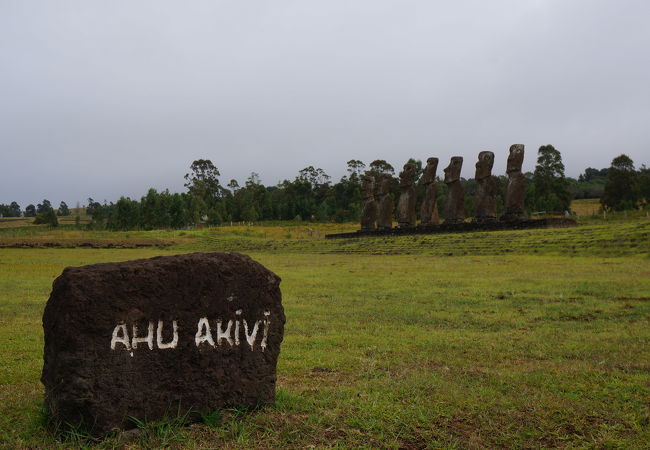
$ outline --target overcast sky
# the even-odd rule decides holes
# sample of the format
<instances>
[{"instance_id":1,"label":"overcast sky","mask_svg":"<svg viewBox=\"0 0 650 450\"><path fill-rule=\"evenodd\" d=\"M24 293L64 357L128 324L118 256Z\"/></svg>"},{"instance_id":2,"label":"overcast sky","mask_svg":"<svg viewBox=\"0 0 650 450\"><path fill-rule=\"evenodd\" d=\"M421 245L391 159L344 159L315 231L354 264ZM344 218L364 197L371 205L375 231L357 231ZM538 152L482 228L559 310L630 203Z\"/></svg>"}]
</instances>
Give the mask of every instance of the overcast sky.
<instances>
[{"instance_id":1,"label":"overcast sky","mask_svg":"<svg viewBox=\"0 0 650 450\"><path fill-rule=\"evenodd\" d=\"M562 152L568 175L576 176L587 167L605 168L617 154L627 153L637 165L650 163L650 0L490 0L462 1L356 0L190 1L0 0L0 204L16 200L23 206L47 198L56 206L62 199L72 206L87 199L115 201L122 195L138 198L150 187L183 191L183 176L194 159L210 158L221 171L223 185L233 177L242 184L253 170L267 185L294 178L300 169L310 165L322 168L337 181L345 172L347 159L385 159L399 169L409 158L439 157L441 170L453 154L465 157L462 176L471 179L478 151L489 150L496 152L495 174L504 173L509 144L526 144L525 170L533 170L539 145L552 144Z\"/></svg>"}]
</instances>

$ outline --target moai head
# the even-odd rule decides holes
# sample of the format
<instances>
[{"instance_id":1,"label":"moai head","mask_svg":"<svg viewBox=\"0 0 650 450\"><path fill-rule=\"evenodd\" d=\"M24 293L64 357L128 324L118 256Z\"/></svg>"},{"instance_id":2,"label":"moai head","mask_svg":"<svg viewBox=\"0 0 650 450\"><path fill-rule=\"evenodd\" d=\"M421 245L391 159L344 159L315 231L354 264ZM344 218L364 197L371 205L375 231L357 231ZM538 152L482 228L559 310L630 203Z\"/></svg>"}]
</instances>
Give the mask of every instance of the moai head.
<instances>
[{"instance_id":1,"label":"moai head","mask_svg":"<svg viewBox=\"0 0 650 450\"><path fill-rule=\"evenodd\" d=\"M476 164L476 169L475 178L476 180L490 177L494 162L494 153L490 151L481 151L478 156L478 160Z\"/></svg>"},{"instance_id":2,"label":"moai head","mask_svg":"<svg viewBox=\"0 0 650 450\"><path fill-rule=\"evenodd\" d=\"M444 181L445 184L449 184L460 180L460 175L462 167L463 157L455 156L451 158L449 166L444 169L445 176Z\"/></svg>"},{"instance_id":3,"label":"moai head","mask_svg":"<svg viewBox=\"0 0 650 450\"><path fill-rule=\"evenodd\" d=\"M411 163L406 163L403 168L403 170L400 174L400 187L409 187L413 185L415 180L416 172L416 168L415 164Z\"/></svg>"},{"instance_id":4,"label":"moai head","mask_svg":"<svg viewBox=\"0 0 650 450\"><path fill-rule=\"evenodd\" d=\"M379 192L380 195L389 195L391 190L391 186L393 177L389 174L383 173L385 174L382 174L380 183Z\"/></svg>"},{"instance_id":5,"label":"moai head","mask_svg":"<svg viewBox=\"0 0 650 450\"><path fill-rule=\"evenodd\" d=\"M524 156L524 144L515 144L510 147L510 151L507 163L507 173L516 172L521 172Z\"/></svg>"},{"instance_id":6,"label":"moai head","mask_svg":"<svg viewBox=\"0 0 650 450\"><path fill-rule=\"evenodd\" d=\"M429 184L435 181L435 179L438 163L438 158L432 157L427 159L427 164L424 170L422 178L422 183Z\"/></svg>"},{"instance_id":7,"label":"moai head","mask_svg":"<svg viewBox=\"0 0 650 450\"><path fill-rule=\"evenodd\" d=\"M373 176L367 175L362 175L362 197L364 200L371 199L374 195L374 189L375 181Z\"/></svg>"}]
</instances>

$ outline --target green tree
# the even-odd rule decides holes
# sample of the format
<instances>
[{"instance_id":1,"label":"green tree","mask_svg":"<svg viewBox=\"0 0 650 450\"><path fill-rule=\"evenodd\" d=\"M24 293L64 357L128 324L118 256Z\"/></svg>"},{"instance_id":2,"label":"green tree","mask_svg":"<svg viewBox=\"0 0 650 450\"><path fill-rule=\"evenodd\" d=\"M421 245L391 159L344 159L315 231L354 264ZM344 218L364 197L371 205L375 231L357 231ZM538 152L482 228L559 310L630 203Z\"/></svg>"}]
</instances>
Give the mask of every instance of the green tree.
<instances>
[{"instance_id":1,"label":"green tree","mask_svg":"<svg viewBox=\"0 0 650 450\"><path fill-rule=\"evenodd\" d=\"M230 213L235 220L241 220L249 222L273 217L273 210L269 193L266 187L262 185L258 173L252 172L246 181L243 187L237 187L232 198L232 205Z\"/></svg>"},{"instance_id":2,"label":"green tree","mask_svg":"<svg viewBox=\"0 0 650 450\"><path fill-rule=\"evenodd\" d=\"M360 183L361 177L363 173L366 166L361 160L348 160L347 163L347 171L349 174L348 178L350 182L356 183Z\"/></svg>"},{"instance_id":3,"label":"green tree","mask_svg":"<svg viewBox=\"0 0 650 450\"><path fill-rule=\"evenodd\" d=\"M21 210L19 205L14 201L9 205L0 204L0 216L3 217L20 217L21 213Z\"/></svg>"},{"instance_id":4,"label":"green tree","mask_svg":"<svg viewBox=\"0 0 650 450\"><path fill-rule=\"evenodd\" d=\"M68 216L70 215L70 211L67 205L64 201L61 201L57 212L57 215L62 216Z\"/></svg>"},{"instance_id":5,"label":"green tree","mask_svg":"<svg viewBox=\"0 0 650 450\"><path fill-rule=\"evenodd\" d=\"M220 202L208 210L207 215L207 223L210 225L219 225L224 222L227 213L223 202Z\"/></svg>"},{"instance_id":6,"label":"green tree","mask_svg":"<svg viewBox=\"0 0 650 450\"><path fill-rule=\"evenodd\" d=\"M375 160L370 163L369 167L368 174L374 176L378 180L381 175L385 173L386 174L394 175L395 171L394 167L384 160Z\"/></svg>"},{"instance_id":7,"label":"green tree","mask_svg":"<svg viewBox=\"0 0 650 450\"><path fill-rule=\"evenodd\" d=\"M599 170L594 168L588 167L583 174L580 175L578 181L583 182L589 182L597 178L606 178L608 169L607 168Z\"/></svg>"},{"instance_id":8,"label":"green tree","mask_svg":"<svg viewBox=\"0 0 650 450\"><path fill-rule=\"evenodd\" d=\"M141 225L141 221L140 206L139 202L126 197L120 197L113 207L108 225L110 229L117 230L131 230L139 228Z\"/></svg>"},{"instance_id":9,"label":"green tree","mask_svg":"<svg viewBox=\"0 0 650 450\"><path fill-rule=\"evenodd\" d=\"M43 211L36 216L33 223L36 224L45 224L54 227L58 226L58 221L57 216L54 210L51 208Z\"/></svg>"},{"instance_id":10,"label":"green tree","mask_svg":"<svg viewBox=\"0 0 650 450\"><path fill-rule=\"evenodd\" d=\"M44 199L42 203L38 204L36 208L36 213L39 214L49 210L53 209L49 200L45 199Z\"/></svg>"},{"instance_id":11,"label":"green tree","mask_svg":"<svg viewBox=\"0 0 650 450\"><path fill-rule=\"evenodd\" d=\"M183 203L184 214L186 223L189 225L194 224L198 224L201 219L201 207L200 203L197 198L192 195L188 193L182 193L181 196Z\"/></svg>"},{"instance_id":12,"label":"green tree","mask_svg":"<svg viewBox=\"0 0 650 450\"><path fill-rule=\"evenodd\" d=\"M21 213L21 209L18 203L14 201L12 201L9 207L13 215L13 217L20 217Z\"/></svg>"},{"instance_id":13,"label":"green tree","mask_svg":"<svg viewBox=\"0 0 650 450\"><path fill-rule=\"evenodd\" d=\"M25 209L25 217L35 217L36 215L36 208L33 204L29 204Z\"/></svg>"},{"instance_id":14,"label":"green tree","mask_svg":"<svg viewBox=\"0 0 650 450\"><path fill-rule=\"evenodd\" d=\"M171 195L169 207L170 224L172 228L178 229L186 226L190 222L185 206L182 195L177 193Z\"/></svg>"},{"instance_id":15,"label":"green tree","mask_svg":"<svg viewBox=\"0 0 650 450\"><path fill-rule=\"evenodd\" d=\"M361 195L360 190L361 186L360 179L361 177L359 173L351 173L349 177L343 176L339 182L332 186L330 197L328 199L328 207L327 216L332 219L339 222L350 221L354 221L358 220L361 210ZM318 213L322 216L322 211Z\"/></svg>"},{"instance_id":16,"label":"green tree","mask_svg":"<svg viewBox=\"0 0 650 450\"><path fill-rule=\"evenodd\" d=\"M313 189L315 189L319 186L325 184L329 184L331 177L327 174L320 168L314 168L313 166L309 166L299 171L299 179L309 182ZM259 182L259 176L258 179Z\"/></svg>"},{"instance_id":17,"label":"green tree","mask_svg":"<svg viewBox=\"0 0 650 450\"><path fill-rule=\"evenodd\" d=\"M582 175L581 173L576 181L568 177L572 198L576 199L589 198L601 198L603 194L605 185L607 178L607 168L600 170L588 167Z\"/></svg>"},{"instance_id":18,"label":"green tree","mask_svg":"<svg viewBox=\"0 0 650 450\"><path fill-rule=\"evenodd\" d=\"M650 204L650 168L648 168L643 164L639 170L639 196L641 200L645 203L646 207Z\"/></svg>"},{"instance_id":19,"label":"green tree","mask_svg":"<svg viewBox=\"0 0 650 450\"><path fill-rule=\"evenodd\" d=\"M107 225L107 223L110 218L111 213L113 205L108 205L105 199L103 206L101 203L94 201L91 197L88 200L89 203L87 207L87 214L91 216L91 222L87 226L88 228L93 229L104 229Z\"/></svg>"},{"instance_id":20,"label":"green tree","mask_svg":"<svg viewBox=\"0 0 650 450\"><path fill-rule=\"evenodd\" d=\"M242 220L246 222L253 222L257 220L258 220L259 216L254 204L248 204L244 210L242 211L241 216Z\"/></svg>"},{"instance_id":21,"label":"green tree","mask_svg":"<svg viewBox=\"0 0 650 450\"><path fill-rule=\"evenodd\" d=\"M624 154L622 154L613 159L607 174L607 180L601 200L601 204L606 208L612 210L619 211L627 209L636 209L639 199L639 190L638 175L634 168L634 164L631 158Z\"/></svg>"},{"instance_id":22,"label":"green tree","mask_svg":"<svg viewBox=\"0 0 650 450\"><path fill-rule=\"evenodd\" d=\"M551 145L547 145L539 147L537 162L533 176L534 207L538 210L549 211L569 211L571 202L571 193L569 183L564 174L565 169L560 152Z\"/></svg>"},{"instance_id":23,"label":"green tree","mask_svg":"<svg viewBox=\"0 0 650 450\"><path fill-rule=\"evenodd\" d=\"M159 221L157 217L159 210L158 204L159 202L159 196L155 188L150 188L148 191L146 196L142 197L140 202L142 218L142 225L145 230L151 230L157 227Z\"/></svg>"},{"instance_id":24,"label":"green tree","mask_svg":"<svg viewBox=\"0 0 650 450\"><path fill-rule=\"evenodd\" d=\"M200 159L192 162L190 168L191 172L185 175L186 182L184 185L192 195L202 199L208 206L212 206L219 197L221 192L221 187L219 181L220 172L209 159Z\"/></svg>"},{"instance_id":25,"label":"green tree","mask_svg":"<svg viewBox=\"0 0 650 450\"><path fill-rule=\"evenodd\" d=\"M171 226L171 217L170 212L172 201L172 195L167 188L165 190L159 193L158 194L155 206L154 213L155 218L154 223L155 228L159 229L170 228Z\"/></svg>"},{"instance_id":26,"label":"green tree","mask_svg":"<svg viewBox=\"0 0 650 450\"><path fill-rule=\"evenodd\" d=\"M100 203L95 201L91 198L89 197L87 200L86 214L92 217L94 208L101 208L101 204Z\"/></svg>"}]
</instances>

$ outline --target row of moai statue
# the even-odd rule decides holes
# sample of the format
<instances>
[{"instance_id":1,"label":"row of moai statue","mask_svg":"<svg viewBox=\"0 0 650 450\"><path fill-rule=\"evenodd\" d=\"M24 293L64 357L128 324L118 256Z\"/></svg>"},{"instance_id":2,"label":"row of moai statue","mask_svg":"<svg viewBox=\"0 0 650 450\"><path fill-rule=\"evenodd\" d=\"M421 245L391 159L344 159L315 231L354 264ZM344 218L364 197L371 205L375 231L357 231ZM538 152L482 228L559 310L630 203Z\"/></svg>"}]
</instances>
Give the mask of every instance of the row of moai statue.
<instances>
[{"instance_id":1,"label":"row of moai statue","mask_svg":"<svg viewBox=\"0 0 650 450\"><path fill-rule=\"evenodd\" d=\"M379 200L375 200L375 178L364 174L362 188L363 206L361 225L361 230L390 229L393 223L393 204L390 194L392 176L384 173L380 179L379 192ZM492 169L494 162L494 153L490 151L481 151L478 156L475 175L476 183L474 223L485 223L497 221L496 204L497 186L496 181L492 176ZM506 195L505 213L499 220L506 221L516 221L524 218L525 177L522 171L524 152L524 144L515 144L510 147L507 165L508 181ZM445 170L444 183L449 187L445 208L445 225L465 222L465 193L460 177L463 161L462 157L454 156ZM416 193L415 188L416 166L407 162L399 176L401 193L398 201L396 214L399 228L411 228L416 226ZM438 223L436 174L439 158L428 158L420 181L425 185L425 192L420 211L420 225L432 225Z\"/></svg>"}]
</instances>

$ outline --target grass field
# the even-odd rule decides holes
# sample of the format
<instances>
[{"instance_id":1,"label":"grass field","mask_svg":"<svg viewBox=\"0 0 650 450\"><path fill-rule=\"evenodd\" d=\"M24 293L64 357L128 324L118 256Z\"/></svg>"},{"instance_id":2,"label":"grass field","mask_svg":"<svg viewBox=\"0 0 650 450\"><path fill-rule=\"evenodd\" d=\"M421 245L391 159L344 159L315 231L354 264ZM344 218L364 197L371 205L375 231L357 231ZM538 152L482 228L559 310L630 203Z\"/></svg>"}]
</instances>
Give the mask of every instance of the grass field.
<instances>
[{"instance_id":1,"label":"grass field","mask_svg":"<svg viewBox=\"0 0 650 450\"><path fill-rule=\"evenodd\" d=\"M151 239L169 246L134 248L0 248L0 441L7 448L86 445L104 447L300 447L384 447L407 448L440 447L567 447L644 448L650 440L650 220L643 217L603 223L593 220L578 228L344 240L323 240L324 233L355 229L354 225L294 225L267 227L224 227L201 230L121 233L18 229L0 231L0 245L8 239L80 242L94 238L110 242ZM275 404L257 411L222 411L205 418L204 423L182 427L174 420L144 425L139 434L93 442L76 433L55 434L43 426L41 373L42 363L42 311L54 278L67 266L130 259L193 251L244 251L281 276L287 323L278 368L278 400Z\"/></svg>"},{"instance_id":2,"label":"grass field","mask_svg":"<svg viewBox=\"0 0 650 450\"><path fill-rule=\"evenodd\" d=\"M602 213L601 208L600 199L582 199L578 200L574 200L571 205L571 209L579 216L585 217L586 216L594 216L600 213Z\"/></svg>"}]
</instances>

